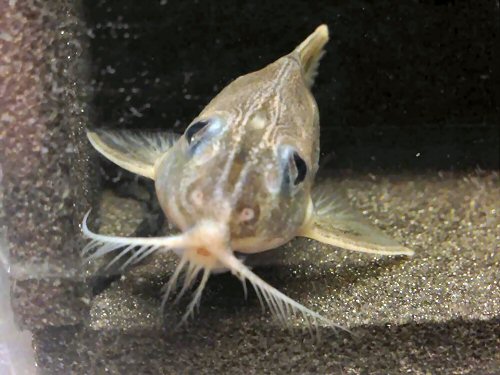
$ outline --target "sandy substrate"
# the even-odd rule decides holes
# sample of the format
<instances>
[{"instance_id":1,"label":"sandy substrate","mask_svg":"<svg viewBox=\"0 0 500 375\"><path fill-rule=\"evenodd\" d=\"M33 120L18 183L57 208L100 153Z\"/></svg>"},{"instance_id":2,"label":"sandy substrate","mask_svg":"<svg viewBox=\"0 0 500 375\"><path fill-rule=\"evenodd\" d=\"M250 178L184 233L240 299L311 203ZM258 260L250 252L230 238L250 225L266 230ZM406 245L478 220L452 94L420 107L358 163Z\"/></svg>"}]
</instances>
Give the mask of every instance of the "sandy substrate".
<instances>
[{"instance_id":1,"label":"sandy substrate","mask_svg":"<svg viewBox=\"0 0 500 375\"><path fill-rule=\"evenodd\" d=\"M130 270L103 290L92 302L89 327L79 332L76 353L86 352L79 365L86 369L91 363L103 361L112 373L135 372L167 373L178 370L209 373L220 371L236 373L287 372L338 373L390 372L443 373L493 373L500 363L498 348L500 344L499 325L500 305L500 221L498 216L500 197L499 176L495 173L473 173L377 176L371 175L349 175L328 180L333 188L346 191L353 204L379 226L416 252L414 258L373 256L335 249L307 239L298 239L269 253L248 260L261 277L296 300L351 330L351 334L320 326L321 341L311 340L307 332L285 330L267 313L262 313L257 297L251 293L245 301L240 282L227 273L212 277L205 291L200 310L188 327L177 331L173 330L185 306L185 301L176 307L168 306L163 321L160 310L161 286L168 278L176 262L175 257L157 258ZM110 227L103 210L102 217L108 231L120 231L121 221L114 219L115 228ZM62 330L57 332L59 343L75 335ZM289 324L299 329L303 322L293 319ZM50 352L54 344L45 339L45 351ZM123 213L134 206L120 203Z\"/></svg>"}]
</instances>

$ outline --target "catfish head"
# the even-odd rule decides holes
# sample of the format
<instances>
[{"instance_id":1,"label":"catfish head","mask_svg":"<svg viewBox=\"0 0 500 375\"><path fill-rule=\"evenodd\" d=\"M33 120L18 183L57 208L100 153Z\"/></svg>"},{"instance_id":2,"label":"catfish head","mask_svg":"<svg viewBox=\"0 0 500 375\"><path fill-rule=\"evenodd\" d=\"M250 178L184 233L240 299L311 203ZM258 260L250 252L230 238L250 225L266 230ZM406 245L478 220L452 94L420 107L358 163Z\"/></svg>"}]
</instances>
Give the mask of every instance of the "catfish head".
<instances>
[{"instance_id":1,"label":"catfish head","mask_svg":"<svg viewBox=\"0 0 500 375\"><path fill-rule=\"evenodd\" d=\"M301 59L300 51L297 49L262 70L238 78L218 94L188 127L185 132L167 153L156 162L154 177L158 199L168 218L183 231L193 227L201 220L211 220L229 226L231 248L241 252L257 252L277 247L295 237L303 224L312 214L311 188L318 167L319 145L319 118L317 106L304 77L304 65Z\"/></svg>"}]
</instances>

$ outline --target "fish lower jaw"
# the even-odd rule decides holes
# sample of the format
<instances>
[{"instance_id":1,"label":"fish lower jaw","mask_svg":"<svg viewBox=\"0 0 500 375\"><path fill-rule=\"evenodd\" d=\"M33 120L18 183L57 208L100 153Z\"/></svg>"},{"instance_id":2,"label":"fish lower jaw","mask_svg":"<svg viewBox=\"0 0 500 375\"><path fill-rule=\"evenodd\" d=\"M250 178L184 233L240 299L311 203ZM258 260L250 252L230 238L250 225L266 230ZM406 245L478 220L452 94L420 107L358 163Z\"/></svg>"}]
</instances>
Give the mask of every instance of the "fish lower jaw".
<instances>
[{"instance_id":1,"label":"fish lower jaw","mask_svg":"<svg viewBox=\"0 0 500 375\"><path fill-rule=\"evenodd\" d=\"M276 248L290 241L294 236L289 236L285 237L278 237L270 239L268 238L254 237L250 237L232 240L232 248L239 253L248 254L253 254L262 252Z\"/></svg>"}]
</instances>

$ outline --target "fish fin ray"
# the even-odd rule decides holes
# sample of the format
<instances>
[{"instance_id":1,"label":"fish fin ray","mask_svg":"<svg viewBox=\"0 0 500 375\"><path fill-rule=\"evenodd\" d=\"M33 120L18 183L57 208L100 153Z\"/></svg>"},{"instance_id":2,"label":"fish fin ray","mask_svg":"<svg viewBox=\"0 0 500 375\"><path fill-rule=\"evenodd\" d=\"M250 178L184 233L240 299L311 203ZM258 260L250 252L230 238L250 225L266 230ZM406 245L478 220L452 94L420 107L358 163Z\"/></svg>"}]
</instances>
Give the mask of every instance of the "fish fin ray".
<instances>
[{"instance_id":1,"label":"fish fin ray","mask_svg":"<svg viewBox=\"0 0 500 375\"><path fill-rule=\"evenodd\" d=\"M344 249L369 253L387 255L405 255L410 256L414 255L413 250L406 248L374 226L369 223L363 216L352 208L347 198L343 193L339 191L332 193L332 189L327 184L323 183L313 189L312 196L314 208L313 216L301 231L300 236L311 238L320 242L339 247Z\"/></svg>"},{"instance_id":2,"label":"fish fin ray","mask_svg":"<svg viewBox=\"0 0 500 375\"><path fill-rule=\"evenodd\" d=\"M308 87L311 87L317 74L320 59L325 54L323 49L329 38L329 32L326 24L321 25L307 38L296 48L294 52L297 52L303 67L304 79Z\"/></svg>"},{"instance_id":3,"label":"fish fin ray","mask_svg":"<svg viewBox=\"0 0 500 375\"><path fill-rule=\"evenodd\" d=\"M123 168L129 171L149 178L154 179L154 167L155 163L164 153L168 151L179 137L179 135L169 132L164 131L160 132L148 131L110 130L96 130L87 132L88 139L96 150L108 159Z\"/></svg>"}]
</instances>

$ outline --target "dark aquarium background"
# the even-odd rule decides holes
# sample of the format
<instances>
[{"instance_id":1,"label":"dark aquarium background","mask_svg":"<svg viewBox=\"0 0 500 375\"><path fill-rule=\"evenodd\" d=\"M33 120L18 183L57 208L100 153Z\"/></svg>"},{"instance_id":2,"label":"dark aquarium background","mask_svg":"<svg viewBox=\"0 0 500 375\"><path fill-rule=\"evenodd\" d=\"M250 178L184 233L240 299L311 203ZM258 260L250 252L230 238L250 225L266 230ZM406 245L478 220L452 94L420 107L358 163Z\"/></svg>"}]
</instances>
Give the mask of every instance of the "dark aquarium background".
<instances>
[{"instance_id":1,"label":"dark aquarium background","mask_svg":"<svg viewBox=\"0 0 500 375\"><path fill-rule=\"evenodd\" d=\"M181 132L217 92L238 76L261 68L290 51L322 22L329 26L331 36L313 91L320 109L323 153L331 167L362 169L454 169L498 167L499 119L498 74L499 56L496 52L499 32L498 4L494 1L401 1L290 1L242 2L226 1L212 2L170 1L132 2L115 1L84 2L85 17L91 29L89 33L92 64L92 76L96 89L94 101L99 126L142 128L172 128Z\"/></svg>"}]
</instances>

